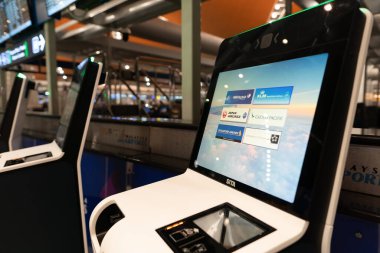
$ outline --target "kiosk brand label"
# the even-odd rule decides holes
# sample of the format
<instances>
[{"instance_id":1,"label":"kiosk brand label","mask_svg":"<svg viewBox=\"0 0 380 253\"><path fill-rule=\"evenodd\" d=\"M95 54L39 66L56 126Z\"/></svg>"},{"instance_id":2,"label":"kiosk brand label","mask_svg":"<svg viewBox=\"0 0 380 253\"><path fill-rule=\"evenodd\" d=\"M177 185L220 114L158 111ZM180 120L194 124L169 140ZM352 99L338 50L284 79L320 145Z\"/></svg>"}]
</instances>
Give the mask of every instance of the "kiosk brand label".
<instances>
[{"instance_id":1,"label":"kiosk brand label","mask_svg":"<svg viewBox=\"0 0 380 253\"><path fill-rule=\"evenodd\" d=\"M247 90L238 90L228 91L226 96L225 103L226 104L251 104L252 99L253 97L254 89L251 89Z\"/></svg>"},{"instance_id":2,"label":"kiosk brand label","mask_svg":"<svg viewBox=\"0 0 380 253\"><path fill-rule=\"evenodd\" d=\"M261 88L257 88L254 96L253 103L253 104L274 105L288 105L290 102L293 90L293 86L283 86L283 87Z\"/></svg>"},{"instance_id":3,"label":"kiosk brand label","mask_svg":"<svg viewBox=\"0 0 380 253\"><path fill-rule=\"evenodd\" d=\"M221 139L237 142L241 143L244 132L244 127L243 127L228 125L219 124L216 132L216 136L214 137Z\"/></svg>"}]
</instances>

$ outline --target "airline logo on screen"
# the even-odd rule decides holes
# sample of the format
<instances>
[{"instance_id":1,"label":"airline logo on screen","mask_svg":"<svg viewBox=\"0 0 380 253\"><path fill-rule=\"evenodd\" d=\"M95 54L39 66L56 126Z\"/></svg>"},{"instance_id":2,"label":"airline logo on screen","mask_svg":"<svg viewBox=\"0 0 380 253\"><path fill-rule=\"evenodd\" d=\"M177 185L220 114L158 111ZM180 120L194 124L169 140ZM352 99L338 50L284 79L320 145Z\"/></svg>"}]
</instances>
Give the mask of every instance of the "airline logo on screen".
<instances>
[{"instance_id":1,"label":"airline logo on screen","mask_svg":"<svg viewBox=\"0 0 380 253\"><path fill-rule=\"evenodd\" d=\"M254 90L255 89L251 89L247 90L238 90L228 91L226 96L225 103L226 104L251 104L253 96Z\"/></svg>"},{"instance_id":2,"label":"airline logo on screen","mask_svg":"<svg viewBox=\"0 0 380 253\"><path fill-rule=\"evenodd\" d=\"M233 122L246 123L247 121L248 116L249 112L249 108L240 108L226 107L228 108L223 108L220 120L223 121Z\"/></svg>"},{"instance_id":3,"label":"airline logo on screen","mask_svg":"<svg viewBox=\"0 0 380 253\"><path fill-rule=\"evenodd\" d=\"M248 120L248 124L264 125L266 127L282 127L284 126L287 115L287 109L276 109L256 108L252 108L250 112Z\"/></svg>"},{"instance_id":4,"label":"airline logo on screen","mask_svg":"<svg viewBox=\"0 0 380 253\"><path fill-rule=\"evenodd\" d=\"M253 104L262 105L286 105L290 104L290 102L293 90L293 86L285 86L281 87L261 88L257 88L254 96L253 103Z\"/></svg>"},{"instance_id":5,"label":"airline logo on screen","mask_svg":"<svg viewBox=\"0 0 380 253\"><path fill-rule=\"evenodd\" d=\"M245 131L246 131L243 142L245 144L257 146L266 148L271 149L277 150L279 145L281 135L281 131L273 131L265 129L246 128Z\"/></svg>"},{"instance_id":6,"label":"airline logo on screen","mask_svg":"<svg viewBox=\"0 0 380 253\"><path fill-rule=\"evenodd\" d=\"M235 126L229 125L219 124L216 133L216 138L241 143L243 135L244 135L244 127Z\"/></svg>"}]
</instances>

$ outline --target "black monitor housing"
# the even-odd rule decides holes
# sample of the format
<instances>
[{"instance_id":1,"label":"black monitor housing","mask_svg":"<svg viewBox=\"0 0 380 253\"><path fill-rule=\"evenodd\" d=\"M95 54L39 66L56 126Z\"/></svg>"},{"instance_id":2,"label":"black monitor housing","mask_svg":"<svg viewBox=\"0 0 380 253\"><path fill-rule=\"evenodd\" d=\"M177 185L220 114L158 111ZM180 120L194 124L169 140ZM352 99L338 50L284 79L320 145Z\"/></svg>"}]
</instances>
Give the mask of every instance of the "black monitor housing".
<instances>
[{"instance_id":1,"label":"black monitor housing","mask_svg":"<svg viewBox=\"0 0 380 253\"><path fill-rule=\"evenodd\" d=\"M0 127L0 153L10 151L21 148L22 146L21 138L23 125L26 114L27 107L30 89L34 89L35 85L32 81L28 80L23 74L19 73L15 77L13 85L6 105L5 110L2 121Z\"/></svg>"}]
</instances>

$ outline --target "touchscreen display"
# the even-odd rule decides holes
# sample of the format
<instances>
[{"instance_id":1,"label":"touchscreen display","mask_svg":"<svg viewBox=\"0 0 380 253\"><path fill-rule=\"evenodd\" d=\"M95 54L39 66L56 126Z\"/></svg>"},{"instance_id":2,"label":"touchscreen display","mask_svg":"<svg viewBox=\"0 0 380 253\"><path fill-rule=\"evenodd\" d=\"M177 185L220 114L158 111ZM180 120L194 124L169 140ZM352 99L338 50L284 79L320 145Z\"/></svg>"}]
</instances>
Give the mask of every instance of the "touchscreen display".
<instances>
[{"instance_id":1,"label":"touchscreen display","mask_svg":"<svg viewBox=\"0 0 380 253\"><path fill-rule=\"evenodd\" d=\"M328 57L327 53L321 54L222 72L219 74L211 106L197 158L195 166L200 166L284 200L293 204L301 171L323 78Z\"/></svg>"}]
</instances>

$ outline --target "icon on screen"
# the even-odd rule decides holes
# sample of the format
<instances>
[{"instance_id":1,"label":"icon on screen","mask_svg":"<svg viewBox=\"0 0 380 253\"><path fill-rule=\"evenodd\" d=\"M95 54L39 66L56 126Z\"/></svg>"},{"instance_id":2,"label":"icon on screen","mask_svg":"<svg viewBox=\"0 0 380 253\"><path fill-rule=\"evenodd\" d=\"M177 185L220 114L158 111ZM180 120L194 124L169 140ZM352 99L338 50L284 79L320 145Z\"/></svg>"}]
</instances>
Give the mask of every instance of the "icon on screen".
<instances>
[{"instance_id":1,"label":"icon on screen","mask_svg":"<svg viewBox=\"0 0 380 253\"><path fill-rule=\"evenodd\" d=\"M271 137L270 142L273 144L278 144L279 140L279 138L280 136L276 134L272 134Z\"/></svg>"}]
</instances>

